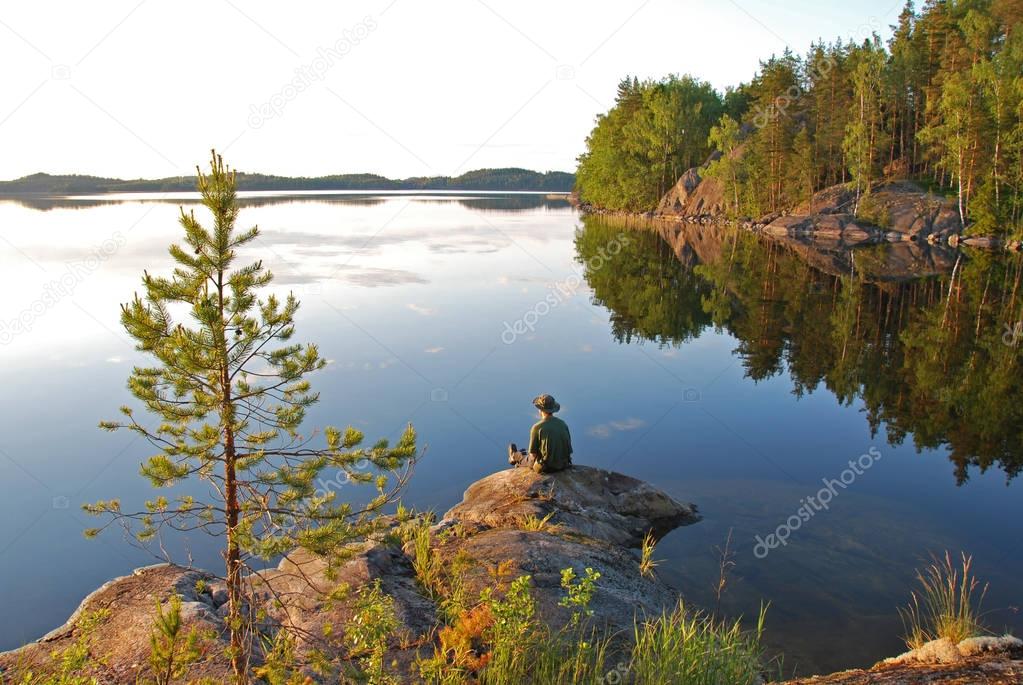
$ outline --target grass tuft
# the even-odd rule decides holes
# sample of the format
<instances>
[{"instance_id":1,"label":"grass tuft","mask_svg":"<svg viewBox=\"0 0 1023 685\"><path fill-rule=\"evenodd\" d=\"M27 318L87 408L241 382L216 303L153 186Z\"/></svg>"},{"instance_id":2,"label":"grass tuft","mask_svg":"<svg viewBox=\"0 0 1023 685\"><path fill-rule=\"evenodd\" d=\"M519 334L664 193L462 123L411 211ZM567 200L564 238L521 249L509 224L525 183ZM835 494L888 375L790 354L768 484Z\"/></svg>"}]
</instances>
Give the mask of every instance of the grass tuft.
<instances>
[{"instance_id":1,"label":"grass tuft","mask_svg":"<svg viewBox=\"0 0 1023 685\"><path fill-rule=\"evenodd\" d=\"M987 632L981 622L981 605L988 588L987 584L982 585L972 571L972 557L963 553L959 562L954 562L951 554L947 550L942 558L932 556L932 563L916 574L921 587L912 592L910 603L899 611L905 630L904 640L910 649L915 649L935 639L946 638L955 644L966 638L977 636Z\"/></svg>"},{"instance_id":2,"label":"grass tuft","mask_svg":"<svg viewBox=\"0 0 1023 685\"><path fill-rule=\"evenodd\" d=\"M639 569L641 576L652 578L656 577L655 570L660 562L653 559L653 554L656 548L657 542L652 532L648 531L643 540L641 546L641 556L639 564Z\"/></svg>"},{"instance_id":3,"label":"grass tuft","mask_svg":"<svg viewBox=\"0 0 1023 685\"><path fill-rule=\"evenodd\" d=\"M743 631L740 621L731 622L719 621L702 612L690 613L681 602L673 612L663 614L658 619L636 626L631 659L628 669L629 681L646 685L718 685L722 683L733 685L751 685L760 682L763 651L760 645L767 609L762 605L755 630L751 632Z\"/></svg>"},{"instance_id":4,"label":"grass tuft","mask_svg":"<svg viewBox=\"0 0 1023 685\"><path fill-rule=\"evenodd\" d=\"M438 553L433 549L430 519L422 519L412 530L410 534L413 549L412 563L419 585L426 595L435 601L439 601L443 595L443 563Z\"/></svg>"},{"instance_id":5,"label":"grass tuft","mask_svg":"<svg viewBox=\"0 0 1023 685\"><path fill-rule=\"evenodd\" d=\"M549 524L550 520L554 516L555 512L551 512L541 518L532 514L522 517L520 526L523 530L533 532L540 532L544 531L553 532L559 527L555 524Z\"/></svg>"}]
</instances>

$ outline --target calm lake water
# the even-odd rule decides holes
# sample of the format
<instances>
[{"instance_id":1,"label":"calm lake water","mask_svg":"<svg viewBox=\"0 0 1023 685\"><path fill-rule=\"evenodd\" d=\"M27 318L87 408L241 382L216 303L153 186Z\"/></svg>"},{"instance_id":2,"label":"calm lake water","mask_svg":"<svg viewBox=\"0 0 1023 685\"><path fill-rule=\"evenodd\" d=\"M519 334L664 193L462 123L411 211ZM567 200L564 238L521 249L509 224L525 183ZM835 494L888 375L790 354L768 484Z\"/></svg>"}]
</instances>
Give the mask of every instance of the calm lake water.
<instances>
[{"instance_id":1,"label":"calm lake water","mask_svg":"<svg viewBox=\"0 0 1023 685\"><path fill-rule=\"evenodd\" d=\"M768 601L767 642L785 654L784 671L811 672L871 663L901 650L898 606L907 601L916 565L944 549L974 554L977 572L992 585L985 602L991 628L1020 630L1023 502L1015 479L1023 449L1020 318L1019 260L977 253L964 257L951 284L956 255L897 247L814 250L714 228L634 227L581 217L565 203L535 195L391 194L248 194L240 224L258 224L263 232L248 256L262 258L276 275L275 289L295 291L302 301L297 339L317 342L331 364L313 380L323 399L309 415L308 427L352 423L371 437L396 437L411 420L428 450L405 497L409 504L442 512L459 500L468 483L504 466L506 443L525 442L534 414L529 400L542 391L556 395L574 435L576 461L633 474L701 507L705 520L669 535L659 546L660 573L697 606L714 608L720 553L730 535L734 562L720 606L723 613L751 616ZM95 524L78 509L82 502L119 496L127 506L153 494L136 472L149 449L127 435L102 433L95 426L128 400L124 379L139 357L118 326L118 305L136 290L142 270L163 271L183 195L0 203L2 394L0 398L0 649L12 648L61 624L86 593L112 577L156 560L111 533L86 542L81 529ZM221 563L210 540L194 538L167 543L178 559L215 569Z\"/></svg>"}]
</instances>

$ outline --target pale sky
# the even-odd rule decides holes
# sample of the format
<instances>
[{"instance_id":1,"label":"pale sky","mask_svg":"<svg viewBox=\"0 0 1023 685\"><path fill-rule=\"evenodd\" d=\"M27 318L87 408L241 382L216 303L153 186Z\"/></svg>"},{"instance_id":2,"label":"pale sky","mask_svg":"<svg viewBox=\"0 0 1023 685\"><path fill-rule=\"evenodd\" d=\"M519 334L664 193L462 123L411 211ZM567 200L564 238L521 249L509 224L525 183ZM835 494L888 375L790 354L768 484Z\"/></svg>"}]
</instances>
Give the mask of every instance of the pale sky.
<instances>
[{"instance_id":1,"label":"pale sky","mask_svg":"<svg viewBox=\"0 0 1023 685\"><path fill-rule=\"evenodd\" d=\"M721 88L751 78L760 60L789 46L802 54L817 37L866 37L875 29L887 39L903 0L863 0L856 2L741 0L624 0L620 2L505 0L343 0L287 3L256 0L105 0L101 3L67 2L0 3L0 59L4 65L0 102L0 180L40 171L124 177L160 177L188 173L216 146L235 169L289 175L370 172L393 177L460 173L473 168L518 166L542 170L572 170L596 115L611 105L618 82L626 73L646 77L691 73Z\"/></svg>"}]
</instances>

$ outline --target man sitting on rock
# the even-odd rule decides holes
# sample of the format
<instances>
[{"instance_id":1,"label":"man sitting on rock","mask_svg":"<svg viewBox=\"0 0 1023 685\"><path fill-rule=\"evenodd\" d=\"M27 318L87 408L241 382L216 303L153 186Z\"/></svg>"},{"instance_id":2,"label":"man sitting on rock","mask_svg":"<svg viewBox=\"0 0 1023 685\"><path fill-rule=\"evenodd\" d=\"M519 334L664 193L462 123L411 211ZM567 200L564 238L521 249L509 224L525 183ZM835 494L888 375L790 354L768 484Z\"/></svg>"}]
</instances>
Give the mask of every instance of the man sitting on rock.
<instances>
[{"instance_id":1,"label":"man sitting on rock","mask_svg":"<svg viewBox=\"0 0 1023 685\"><path fill-rule=\"evenodd\" d=\"M560 410L560 406L551 395L543 394L533 400L533 404L539 411L541 420L534 425L531 430L528 450L519 450L513 442L509 446L509 463L514 467L522 466L527 467L538 473L551 473L569 468L572 463L571 457L572 451L570 432L566 423L553 415Z\"/></svg>"}]
</instances>

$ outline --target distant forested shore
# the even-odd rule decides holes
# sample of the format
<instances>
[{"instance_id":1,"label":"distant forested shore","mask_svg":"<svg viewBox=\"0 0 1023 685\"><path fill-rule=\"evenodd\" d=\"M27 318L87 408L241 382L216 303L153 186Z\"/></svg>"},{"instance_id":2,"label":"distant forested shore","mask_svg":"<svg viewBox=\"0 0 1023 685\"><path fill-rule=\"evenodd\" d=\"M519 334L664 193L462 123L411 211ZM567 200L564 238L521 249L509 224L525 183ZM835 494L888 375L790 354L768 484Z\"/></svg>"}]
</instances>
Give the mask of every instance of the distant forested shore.
<instances>
[{"instance_id":1,"label":"distant forested shore","mask_svg":"<svg viewBox=\"0 0 1023 685\"><path fill-rule=\"evenodd\" d=\"M392 179L373 174L342 174L313 177L293 177L241 172L237 174L238 189L244 191L275 190L474 190L567 192L573 189L575 178L570 172L538 172L519 168L475 169L455 177L439 176ZM8 181L0 181L0 194L12 195L25 194L46 194L57 195L128 192L162 192L195 191L196 176L182 176L157 179L139 179L129 180L81 175L56 175L39 173Z\"/></svg>"},{"instance_id":2,"label":"distant forested shore","mask_svg":"<svg viewBox=\"0 0 1023 685\"><path fill-rule=\"evenodd\" d=\"M698 77L673 75L659 80L622 79L614 107L598 117L577 168L577 188L583 202L598 208L635 212L651 211L682 175L692 169L720 186L722 201L715 214L755 219L786 212L809 202L820 190L841 185L855 193L851 213L883 226L872 211L871 192L884 181L906 180L954 203L964 235L1023 235L1023 4L1017 0L927 0L920 12L908 1L887 43L869 26L854 40L812 44L804 56L787 51L764 61L751 81L720 93Z\"/></svg>"}]
</instances>

